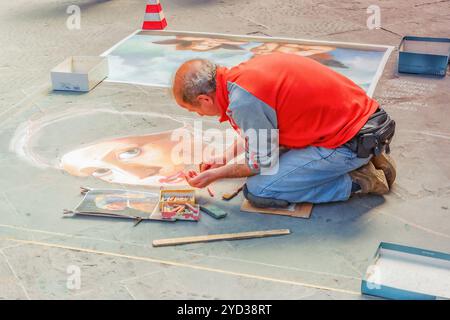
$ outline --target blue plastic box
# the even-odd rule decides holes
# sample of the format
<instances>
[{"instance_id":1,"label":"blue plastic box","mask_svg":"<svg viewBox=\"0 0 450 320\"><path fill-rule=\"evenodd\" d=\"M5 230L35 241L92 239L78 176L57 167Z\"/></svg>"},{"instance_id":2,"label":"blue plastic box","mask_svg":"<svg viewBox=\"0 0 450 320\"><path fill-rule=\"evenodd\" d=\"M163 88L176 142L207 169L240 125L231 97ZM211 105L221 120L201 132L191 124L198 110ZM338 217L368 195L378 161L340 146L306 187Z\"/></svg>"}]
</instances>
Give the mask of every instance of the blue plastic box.
<instances>
[{"instance_id":1,"label":"blue plastic box","mask_svg":"<svg viewBox=\"0 0 450 320\"><path fill-rule=\"evenodd\" d=\"M423 74L445 77L447 68L449 62L450 50L450 39L444 38L406 36L402 40L399 51L399 61L398 70L400 73Z\"/></svg>"},{"instance_id":2,"label":"blue plastic box","mask_svg":"<svg viewBox=\"0 0 450 320\"><path fill-rule=\"evenodd\" d=\"M362 293L365 294L390 299L413 300L427 300L450 299L450 254L396 244L382 242L379 247L371 264L368 268L362 281L361 288Z\"/></svg>"}]
</instances>

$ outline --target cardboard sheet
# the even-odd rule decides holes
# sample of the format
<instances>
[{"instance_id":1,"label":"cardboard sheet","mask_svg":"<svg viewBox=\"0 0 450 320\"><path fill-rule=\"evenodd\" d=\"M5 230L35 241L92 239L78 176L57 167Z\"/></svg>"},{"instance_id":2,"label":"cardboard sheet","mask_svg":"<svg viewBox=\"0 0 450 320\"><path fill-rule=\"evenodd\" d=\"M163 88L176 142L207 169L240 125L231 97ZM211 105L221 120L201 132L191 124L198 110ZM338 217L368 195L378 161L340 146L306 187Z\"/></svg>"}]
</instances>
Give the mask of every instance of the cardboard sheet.
<instances>
[{"instance_id":1,"label":"cardboard sheet","mask_svg":"<svg viewBox=\"0 0 450 320\"><path fill-rule=\"evenodd\" d=\"M259 208L252 206L248 200L244 199L240 210L244 212L258 213L265 214L271 214L288 216L298 218L303 218L308 219L312 212L313 204L309 203L304 203L294 204L285 209L273 208Z\"/></svg>"}]
</instances>

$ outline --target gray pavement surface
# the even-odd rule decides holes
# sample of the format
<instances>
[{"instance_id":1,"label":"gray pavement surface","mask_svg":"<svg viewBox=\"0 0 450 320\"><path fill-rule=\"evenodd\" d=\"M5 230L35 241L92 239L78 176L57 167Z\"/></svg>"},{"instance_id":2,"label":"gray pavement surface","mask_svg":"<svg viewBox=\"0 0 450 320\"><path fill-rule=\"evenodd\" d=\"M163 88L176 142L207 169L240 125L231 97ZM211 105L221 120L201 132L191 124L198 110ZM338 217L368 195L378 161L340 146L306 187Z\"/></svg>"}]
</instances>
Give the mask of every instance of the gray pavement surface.
<instances>
[{"instance_id":1,"label":"gray pavement surface","mask_svg":"<svg viewBox=\"0 0 450 320\"><path fill-rule=\"evenodd\" d=\"M51 93L49 82L49 70L67 57L73 55L98 55L141 27L145 4L144 0L76 1L17 1L0 2L0 299L312 299L361 299L359 288L361 279L379 243L384 241L450 252L450 137L449 120L450 78L439 79L396 74L397 50L392 54L374 95L397 121L398 131L391 150L398 163L398 178L392 193L384 197L356 197L347 202L315 206L311 219L307 220L244 213L239 211L241 197L232 200L227 210L231 213L225 220L217 221L206 216L199 224L144 223L134 229L131 222L99 219L62 219L62 209L74 207L79 201L79 186L108 187L104 182L73 177L57 170L36 168L23 161L9 150L10 141L19 124L31 119L72 109L100 109L106 106L117 111L159 111L186 116L168 97L167 90L131 85L104 83L88 94ZM449 37L450 1L310 1L166 0L162 3L170 29L369 43L398 46L403 35L420 35ZM151 241L157 238L203 234L289 227L293 233L285 237L162 248L152 248ZM64 149L57 140L71 141L71 128L60 127L54 136L41 140L40 153L49 157L61 155ZM105 116L102 123L124 131L131 124L135 133L152 131L152 120L117 122L117 118ZM72 4L80 5L82 15L81 30L68 30L66 8ZM366 9L371 3L381 6L381 30L368 30ZM69 266L78 266L81 272L80 289L68 289Z\"/></svg>"}]
</instances>

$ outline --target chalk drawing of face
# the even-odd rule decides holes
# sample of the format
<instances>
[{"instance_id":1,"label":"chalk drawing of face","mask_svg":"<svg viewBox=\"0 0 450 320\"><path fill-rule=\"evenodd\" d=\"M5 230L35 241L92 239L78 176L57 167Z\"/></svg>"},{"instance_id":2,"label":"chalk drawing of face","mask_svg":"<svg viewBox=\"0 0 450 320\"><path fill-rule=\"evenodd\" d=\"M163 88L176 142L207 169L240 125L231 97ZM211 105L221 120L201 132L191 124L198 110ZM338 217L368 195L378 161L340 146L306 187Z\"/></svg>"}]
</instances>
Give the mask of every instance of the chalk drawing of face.
<instances>
[{"instance_id":1,"label":"chalk drawing of face","mask_svg":"<svg viewBox=\"0 0 450 320\"><path fill-rule=\"evenodd\" d=\"M181 139L172 139L172 134L181 130L188 135L192 134L192 124L167 115L152 112L124 111L120 112L113 109L70 108L66 110L59 110L46 114L37 114L19 125L10 142L10 151L15 153L23 160L36 167L43 169L51 168L64 171L74 176L81 177L93 177L111 183L145 186L185 185L186 183L180 173L184 168L184 163L190 159L189 148L192 142L186 148L186 157L179 159L185 154L179 154L172 159L171 149L179 143Z\"/></svg>"},{"instance_id":2,"label":"chalk drawing of face","mask_svg":"<svg viewBox=\"0 0 450 320\"><path fill-rule=\"evenodd\" d=\"M182 172L195 165L194 156L201 155L206 145L221 149L226 147L219 139L212 142L207 135L203 136L203 129L195 128L195 120L146 111L118 111L113 109L71 108L64 110L56 110L48 114L40 113L19 125L10 141L9 150L17 155L20 159L37 168L61 170L77 177L93 177L109 183L116 184L157 187L170 185L183 186L187 185ZM203 143L197 144L203 139Z\"/></svg>"},{"instance_id":3,"label":"chalk drawing of face","mask_svg":"<svg viewBox=\"0 0 450 320\"><path fill-rule=\"evenodd\" d=\"M158 185L169 176L175 175L184 169L184 165L174 164L172 157L172 149L178 143L175 141L171 141L171 132L120 138L103 141L80 148L67 153L61 158L61 165L63 169L70 174L76 176L92 176L107 182L112 183L135 185ZM180 176L170 181L171 184L184 183L184 179Z\"/></svg>"}]
</instances>

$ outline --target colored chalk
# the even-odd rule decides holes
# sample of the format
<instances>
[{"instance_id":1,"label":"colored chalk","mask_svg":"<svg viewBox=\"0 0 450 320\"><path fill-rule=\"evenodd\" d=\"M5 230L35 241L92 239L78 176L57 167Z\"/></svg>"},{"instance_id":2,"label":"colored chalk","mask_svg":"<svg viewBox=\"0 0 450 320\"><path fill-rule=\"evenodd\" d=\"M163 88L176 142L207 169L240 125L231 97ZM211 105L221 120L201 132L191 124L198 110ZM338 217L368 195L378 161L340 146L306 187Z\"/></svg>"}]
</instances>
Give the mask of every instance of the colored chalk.
<instances>
[{"instance_id":1,"label":"colored chalk","mask_svg":"<svg viewBox=\"0 0 450 320\"><path fill-rule=\"evenodd\" d=\"M238 195L243 189L244 185L241 185L243 186L239 187L236 191L231 194L223 194L222 199L228 201L232 199Z\"/></svg>"}]
</instances>

